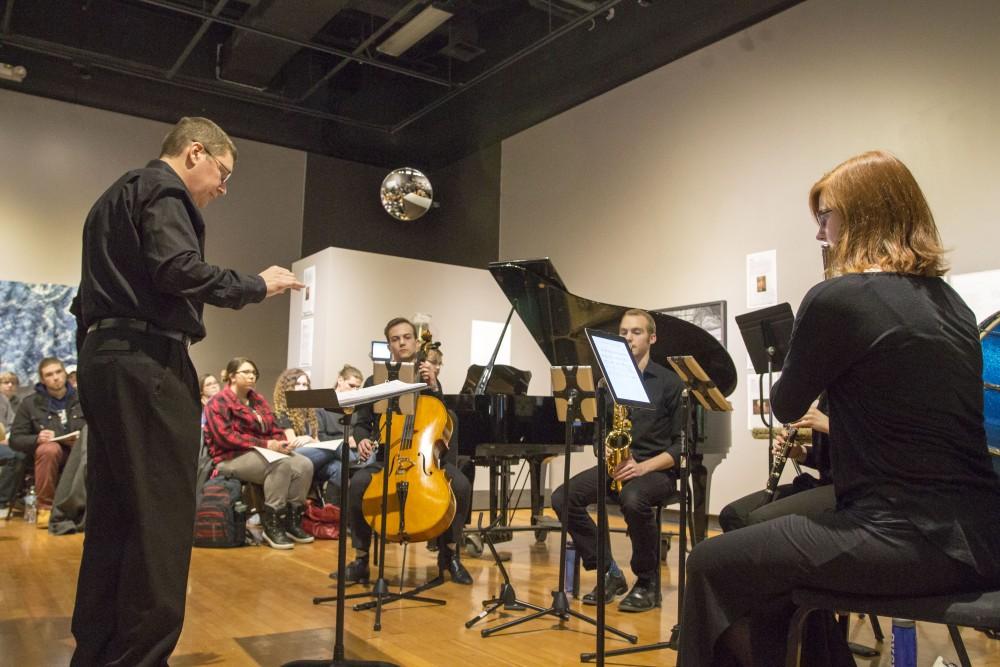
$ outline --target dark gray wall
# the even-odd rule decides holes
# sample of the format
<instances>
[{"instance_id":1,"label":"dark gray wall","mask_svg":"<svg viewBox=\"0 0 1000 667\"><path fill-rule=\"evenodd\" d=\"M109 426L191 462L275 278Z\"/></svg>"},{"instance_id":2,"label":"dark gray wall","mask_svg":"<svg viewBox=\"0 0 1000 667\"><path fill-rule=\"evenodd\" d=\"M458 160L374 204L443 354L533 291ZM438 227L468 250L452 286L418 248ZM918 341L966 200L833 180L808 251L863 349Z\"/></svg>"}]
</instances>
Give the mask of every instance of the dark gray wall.
<instances>
[{"instance_id":1,"label":"dark gray wall","mask_svg":"<svg viewBox=\"0 0 1000 667\"><path fill-rule=\"evenodd\" d=\"M388 215L382 207L378 196L380 185L389 170L316 154L308 155L304 203L302 255L306 256L330 246L479 268L498 259L501 150L497 144L442 168L425 172L434 187L434 199L441 205L418 220L411 222L398 221ZM419 164L401 165L421 168Z\"/></svg>"}]
</instances>

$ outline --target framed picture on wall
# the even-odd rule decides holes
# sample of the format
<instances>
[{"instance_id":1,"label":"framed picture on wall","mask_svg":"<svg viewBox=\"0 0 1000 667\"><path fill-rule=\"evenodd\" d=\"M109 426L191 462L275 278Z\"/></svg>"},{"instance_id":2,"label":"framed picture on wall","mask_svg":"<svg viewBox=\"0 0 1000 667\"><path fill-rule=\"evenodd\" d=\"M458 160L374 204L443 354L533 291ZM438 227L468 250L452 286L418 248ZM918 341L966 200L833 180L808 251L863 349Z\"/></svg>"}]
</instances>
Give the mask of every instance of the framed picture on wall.
<instances>
[{"instance_id":1,"label":"framed picture on wall","mask_svg":"<svg viewBox=\"0 0 1000 667\"><path fill-rule=\"evenodd\" d=\"M658 309L653 312L666 314L696 325L708 332L714 337L725 347L727 346L727 331L726 326L727 304L725 300Z\"/></svg>"}]
</instances>

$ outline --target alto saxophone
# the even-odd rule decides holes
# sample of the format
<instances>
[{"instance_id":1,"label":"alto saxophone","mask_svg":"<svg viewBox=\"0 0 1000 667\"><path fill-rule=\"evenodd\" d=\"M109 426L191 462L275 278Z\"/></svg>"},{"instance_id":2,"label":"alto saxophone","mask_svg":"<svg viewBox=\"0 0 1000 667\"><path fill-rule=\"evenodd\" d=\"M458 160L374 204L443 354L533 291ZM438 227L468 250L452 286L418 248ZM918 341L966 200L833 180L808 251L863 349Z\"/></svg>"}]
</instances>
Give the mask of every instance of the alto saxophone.
<instances>
[{"instance_id":1,"label":"alto saxophone","mask_svg":"<svg viewBox=\"0 0 1000 667\"><path fill-rule=\"evenodd\" d=\"M609 475L613 476L614 472L620 464L629 459L632 440L631 429L632 425L629 416L629 408L623 405L615 404L613 410L613 418L612 429L607 433L604 443L607 455L606 462ZM614 479L611 483L611 489L619 493L622 489L622 482Z\"/></svg>"}]
</instances>

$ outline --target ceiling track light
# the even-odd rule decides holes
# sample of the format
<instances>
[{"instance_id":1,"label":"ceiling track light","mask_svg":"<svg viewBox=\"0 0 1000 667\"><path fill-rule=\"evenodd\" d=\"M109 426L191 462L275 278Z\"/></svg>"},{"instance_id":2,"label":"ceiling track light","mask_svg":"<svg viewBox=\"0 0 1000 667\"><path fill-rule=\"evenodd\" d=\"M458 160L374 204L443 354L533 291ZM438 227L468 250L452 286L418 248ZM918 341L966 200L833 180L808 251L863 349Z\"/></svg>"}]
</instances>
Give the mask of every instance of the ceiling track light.
<instances>
[{"instance_id":1,"label":"ceiling track light","mask_svg":"<svg viewBox=\"0 0 1000 667\"><path fill-rule=\"evenodd\" d=\"M27 75L27 70L24 66L18 65L16 66L5 63L0 63L0 79L11 81L17 83L21 83Z\"/></svg>"},{"instance_id":2,"label":"ceiling track light","mask_svg":"<svg viewBox=\"0 0 1000 667\"><path fill-rule=\"evenodd\" d=\"M418 42L431 33L438 27L454 15L450 12L440 9L431 5L429 5L378 46L375 48L378 52L394 57L398 57Z\"/></svg>"}]
</instances>

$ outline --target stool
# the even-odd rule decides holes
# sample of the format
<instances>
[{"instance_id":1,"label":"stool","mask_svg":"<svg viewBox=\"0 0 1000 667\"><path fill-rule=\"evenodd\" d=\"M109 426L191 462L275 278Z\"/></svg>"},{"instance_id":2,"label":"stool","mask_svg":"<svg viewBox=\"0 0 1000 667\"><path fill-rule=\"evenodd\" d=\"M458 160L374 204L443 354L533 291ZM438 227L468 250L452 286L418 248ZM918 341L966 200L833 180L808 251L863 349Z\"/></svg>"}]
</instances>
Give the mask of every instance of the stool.
<instances>
[{"instance_id":1,"label":"stool","mask_svg":"<svg viewBox=\"0 0 1000 667\"><path fill-rule=\"evenodd\" d=\"M920 597L871 597L804 589L793 591L792 600L798 608L793 616L789 629L786 658L786 667L797 667L800 663L802 634L806 619L812 611L821 610L853 612L876 616L893 617L947 625L953 643L962 667L972 667L958 628L963 627L1000 631L1000 590Z\"/></svg>"}]
</instances>

